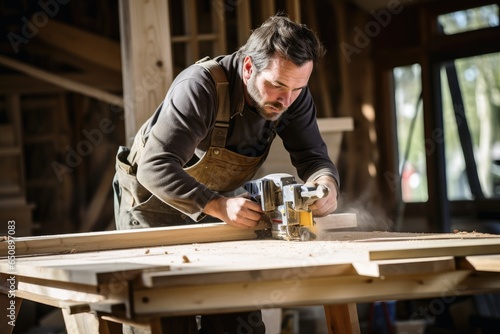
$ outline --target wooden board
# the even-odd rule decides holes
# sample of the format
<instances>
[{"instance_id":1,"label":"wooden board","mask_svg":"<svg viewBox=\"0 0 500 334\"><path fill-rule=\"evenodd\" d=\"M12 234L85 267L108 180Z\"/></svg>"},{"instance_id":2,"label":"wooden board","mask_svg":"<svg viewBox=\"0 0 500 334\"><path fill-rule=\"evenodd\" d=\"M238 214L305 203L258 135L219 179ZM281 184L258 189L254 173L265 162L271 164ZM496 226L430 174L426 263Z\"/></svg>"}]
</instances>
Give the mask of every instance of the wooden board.
<instances>
[{"instance_id":1,"label":"wooden board","mask_svg":"<svg viewBox=\"0 0 500 334\"><path fill-rule=\"evenodd\" d=\"M260 224L253 229L236 228L222 223L199 224L158 228L112 231L80 233L31 237L16 238L16 256L67 253L120 249L125 249L183 244L238 240L249 240L257 238L261 230L269 228L264 224ZM356 215L351 213L329 215L328 222L324 224L328 229L352 227L356 226ZM0 254L7 254L7 242L0 242Z\"/></svg>"},{"instance_id":2,"label":"wooden board","mask_svg":"<svg viewBox=\"0 0 500 334\"><path fill-rule=\"evenodd\" d=\"M480 234L468 239L428 240L429 235L411 237L401 242L401 236L397 236L395 241L366 241L367 233L345 232L331 233L341 240L297 242L269 239L179 244L181 240L176 239L176 229L165 230L159 229L132 231L115 231L120 237L114 239L116 246L133 245L129 240L122 237L139 236L145 239L135 243L143 247L109 250L103 250L106 245L101 236L109 236L114 233L99 233L100 238L94 239L94 247L102 250L83 253L56 254L32 257L20 257L16 259L16 270L18 275L56 281L92 285L97 285L119 280L129 280L140 276L143 286L170 286L178 284L233 281L244 282L264 280L277 280L292 276L318 277L355 275L377 277L422 273L435 273L455 270L454 258L465 253L469 255L497 254L500 246L500 238ZM16 243L30 251L30 243L36 243L40 237L32 237ZM0 272L9 272L8 261L0 261ZM91 239L85 239L81 246L86 249L92 247ZM342 241L342 236L356 240L356 235L363 238L359 242L351 240ZM214 231L219 233L221 225L216 225ZM59 238L40 240L64 241ZM145 240L151 245L144 247ZM44 249L38 245L36 249ZM407 258L401 259L405 253Z\"/></svg>"},{"instance_id":3,"label":"wooden board","mask_svg":"<svg viewBox=\"0 0 500 334\"><path fill-rule=\"evenodd\" d=\"M500 272L500 255L478 255L474 256L466 256L463 258L459 259L459 267L463 269L480 271L495 272Z\"/></svg>"},{"instance_id":4,"label":"wooden board","mask_svg":"<svg viewBox=\"0 0 500 334\"><path fill-rule=\"evenodd\" d=\"M43 236L16 238L16 256L82 252L117 249L127 249L141 247L169 245L188 243L254 239L258 237L253 229L238 229L223 223L213 223L184 226L130 230L94 232ZM0 242L0 254L7 254L7 242Z\"/></svg>"}]
</instances>

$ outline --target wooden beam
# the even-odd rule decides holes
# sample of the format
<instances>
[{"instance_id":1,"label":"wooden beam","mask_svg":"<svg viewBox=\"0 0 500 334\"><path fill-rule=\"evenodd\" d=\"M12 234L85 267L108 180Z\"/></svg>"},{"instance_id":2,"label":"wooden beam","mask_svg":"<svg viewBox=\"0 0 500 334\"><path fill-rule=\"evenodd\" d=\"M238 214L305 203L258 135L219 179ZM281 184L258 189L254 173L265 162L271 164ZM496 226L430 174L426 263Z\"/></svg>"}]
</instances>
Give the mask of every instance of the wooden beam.
<instances>
[{"instance_id":1,"label":"wooden beam","mask_svg":"<svg viewBox=\"0 0 500 334\"><path fill-rule=\"evenodd\" d=\"M185 52L186 50L185 59L185 64L187 65L193 63L200 58L199 49L199 45L197 37L198 33L197 3L197 0L185 0L181 3L183 3L184 25L184 33L188 40L185 46Z\"/></svg>"},{"instance_id":2,"label":"wooden beam","mask_svg":"<svg viewBox=\"0 0 500 334\"><path fill-rule=\"evenodd\" d=\"M500 283L496 275L487 276L473 275L466 271L453 271L434 274L409 276L403 275L398 275L390 277L369 279L361 276L329 276L313 278L306 277L297 280L287 279L277 281L264 281L253 283L244 282L236 283L217 284L183 285L153 289L143 289L139 288L134 290L134 297L135 314L138 316L159 313L166 315L178 315L209 312L235 312L239 310L259 309L280 306L309 305L323 305L333 300L340 304L344 303L372 301L396 298L406 296L411 292L411 297L416 299L439 296L449 293L456 295L467 294L474 291L479 291L488 287L489 291L499 291ZM276 294L278 289L280 302L274 303L270 297ZM484 280L483 284L478 284L475 280ZM175 301L175 303L164 302L167 300Z\"/></svg>"},{"instance_id":3,"label":"wooden beam","mask_svg":"<svg viewBox=\"0 0 500 334\"><path fill-rule=\"evenodd\" d=\"M492 272L500 272L500 255L477 255L475 256L467 256L463 258L458 259L458 267L462 269L469 270L481 271Z\"/></svg>"},{"instance_id":4,"label":"wooden beam","mask_svg":"<svg viewBox=\"0 0 500 334\"><path fill-rule=\"evenodd\" d=\"M249 0L241 0L236 8L238 36L238 45L243 46L247 40L250 35L252 26L251 25L251 14Z\"/></svg>"},{"instance_id":5,"label":"wooden beam","mask_svg":"<svg viewBox=\"0 0 500 334\"><path fill-rule=\"evenodd\" d=\"M25 93L62 93L68 91L63 88L39 79L22 74L4 74L0 76L0 94ZM121 79L119 80L115 77L112 78L108 77L105 78L99 74L89 73L68 73L66 74L59 74L60 77L74 82L78 82L85 85L107 91L122 91L122 86Z\"/></svg>"},{"instance_id":6,"label":"wooden beam","mask_svg":"<svg viewBox=\"0 0 500 334\"><path fill-rule=\"evenodd\" d=\"M193 243L239 240L253 239L257 238L255 230L235 228L224 223L213 223L211 224L201 224L185 226L179 226L133 230L109 231L67 234L57 235L16 238L16 256L65 253L134 248ZM0 254L7 254L7 242L0 242Z\"/></svg>"},{"instance_id":7,"label":"wooden beam","mask_svg":"<svg viewBox=\"0 0 500 334\"><path fill-rule=\"evenodd\" d=\"M46 43L56 48L61 49L76 57L105 67L120 72L121 66L120 43L98 35L90 33L67 24L62 23L52 19L42 28L38 30L37 38L41 39Z\"/></svg>"},{"instance_id":8,"label":"wooden beam","mask_svg":"<svg viewBox=\"0 0 500 334\"><path fill-rule=\"evenodd\" d=\"M92 313L88 313L70 314L67 309L62 309L63 317L65 322L66 330L70 333L80 334L89 333L103 333L99 331L100 327L100 322L96 314Z\"/></svg>"},{"instance_id":9,"label":"wooden beam","mask_svg":"<svg viewBox=\"0 0 500 334\"><path fill-rule=\"evenodd\" d=\"M436 240L421 240L416 244L406 241L395 241L390 244L385 244L381 243L379 247L373 247L369 252L369 260L376 260L414 258L425 257L456 256L483 255L500 253L500 239L495 237L487 239L458 239Z\"/></svg>"},{"instance_id":10,"label":"wooden beam","mask_svg":"<svg viewBox=\"0 0 500 334\"><path fill-rule=\"evenodd\" d=\"M260 1L261 11L261 20L259 21L263 22L269 18L270 17L276 14L276 6L274 1L262 0Z\"/></svg>"},{"instance_id":11,"label":"wooden beam","mask_svg":"<svg viewBox=\"0 0 500 334\"><path fill-rule=\"evenodd\" d=\"M211 2L217 6L212 6L211 13L211 17L212 19L214 32L217 34L217 39L213 46L213 51L214 55L227 54L226 31L225 15L220 15L216 8L224 8L225 2L221 0L216 0Z\"/></svg>"},{"instance_id":12,"label":"wooden beam","mask_svg":"<svg viewBox=\"0 0 500 334\"><path fill-rule=\"evenodd\" d=\"M354 334L361 333L360 330L357 309L355 303L348 303L350 304L330 305L325 305L324 307L327 325L329 334Z\"/></svg>"},{"instance_id":13,"label":"wooden beam","mask_svg":"<svg viewBox=\"0 0 500 334\"><path fill-rule=\"evenodd\" d=\"M119 106L123 106L123 99L119 96L106 92L96 88L67 79L59 75L53 74L48 72L12 59L0 55L0 64L33 77L37 78L68 90L92 97L110 104Z\"/></svg>"},{"instance_id":14,"label":"wooden beam","mask_svg":"<svg viewBox=\"0 0 500 334\"><path fill-rule=\"evenodd\" d=\"M455 260L454 256L445 256L441 257L414 258L410 259L385 260L375 261L353 262L353 266L358 274L360 275L372 277L382 277L392 275L408 275L428 273L434 273L448 271L452 271L456 269Z\"/></svg>"},{"instance_id":15,"label":"wooden beam","mask_svg":"<svg viewBox=\"0 0 500 334\"><path fill-rule=\"evenodd\" d=\"M152 114L163 99L173 79L173 70L170 34L170 24L168 2L161 0L120 0L119 4L120 10L120 21L124 95L125 99L125 133L127 140L127 146L131 143L138 129Z\"/></svg>"},{"instance_id":16,"label":"wooden beam","mask_svg":"<svg viewBox=\"0 0 500 334\"><path fill-rule=\"evenodd\" d=\"M16 256L65 253L120 249L174 245L209 242L243 240L257 239L256 231L269 228L263 222L253 229L246 229L236 228L221 222L217 223L200 224L129 230L107 231L26 237L16 238ZM338 228L345 227L348 223L350 227L355 219L355 214L331 214L329 218L328 228L334 228L335 221L338 221ZM8 243L4 241L0 243L0 254L8 254Z\"/></svg>"},{"instance_id":17,"label":"wooden beam","mask_svg":"<svg viewBox=\"0 0 500 334\"><path fill-rule=\"evenodd\" d=\"M301 22L301 11L300 0L286 0L286 4L287 12L288 14L291 19L297 22Z\"/></svg>"}]
</instances>

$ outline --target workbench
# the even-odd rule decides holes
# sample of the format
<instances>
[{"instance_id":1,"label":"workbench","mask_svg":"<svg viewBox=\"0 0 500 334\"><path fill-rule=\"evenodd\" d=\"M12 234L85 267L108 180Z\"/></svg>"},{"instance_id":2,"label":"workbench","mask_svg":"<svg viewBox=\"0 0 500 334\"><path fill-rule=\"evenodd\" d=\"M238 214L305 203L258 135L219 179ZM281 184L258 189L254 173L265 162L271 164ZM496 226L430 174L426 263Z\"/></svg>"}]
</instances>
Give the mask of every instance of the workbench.
<instances>
[{"instance_id":1,"label":"workbench","mask_svg":"<svg viewBox=\"0 0 500 334\"><path fill-rule=\"evenodd\" d=\"M23 299L54 306L62 309L68 333L121 333L121 323L152 329L152 333L164 333L161 317L301 306L324 305L329 333L359 333L355 303L389 300L437 298L445 304L462 295L496 292L500 290L500 238L495 235L476 233L429 234L339 231L329 233L327 239L311 241L288 241L257 238L255 231L236 229L221 223L211 224L138 230L102 232L19 238L15 239L15 263L9 262L7 241L0 242L0 270L2 282L1 305L3 312L12 304L18 310ZM10 333L9 317L2 316L2 333ZM8 292L14 283L16 290Z\"/></svg>"}]
</instances>

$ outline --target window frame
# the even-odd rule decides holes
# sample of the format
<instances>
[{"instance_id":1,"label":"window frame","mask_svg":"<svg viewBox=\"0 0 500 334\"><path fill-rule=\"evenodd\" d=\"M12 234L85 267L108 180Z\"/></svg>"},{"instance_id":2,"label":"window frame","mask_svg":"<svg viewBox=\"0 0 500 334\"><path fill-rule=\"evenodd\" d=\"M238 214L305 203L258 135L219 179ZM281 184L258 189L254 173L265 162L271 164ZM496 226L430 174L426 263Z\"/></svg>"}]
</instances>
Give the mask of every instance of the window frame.
<instances>
[{"instance_id":1,"label":"window frame","mask_svg":"<svg viewBox=\"0 0 500 334\"><path fill-rule=\"evenodd\" d=\"M437 16L448 13L493 4L500 6L500 1L477 0L472 3L468 1L445 1L416 5L407 11L418 16L418 27L412 27L419 30L419 39L416 44L399 48L385 45L381 48L374 48L374 57L377 68L375 77L376 83L377 108L380 112L377 125L380 141L379 145L381 154L380 171L386 171L379 176L381 189L393 202L395 221L425 221L425 230L435 232L451 232L453 221L466 217L480 222L500 217L500 199L447 200L446 165L444 142L439 140L439 131L443 129L443 113L441 99L440 67L442 63L459 58L477 56L490 53L500 52L500 43L492 42L500 40L500 27L491 27L449 35L441 34L437 28ZM398 166L399 162L397 142L396 119L395 108L393 99L394 87L392 71L396 67L411 65L415 63L421 64L422 103L424 120L424 138L430 138L435 146L433 151L426 156L427 164L427 176L428 198L427 202L413 203L401 203L401 188L397 181L387 179L387 174L399 176ZM399 229L412 230L410 226L399 226Z\"/></svg>"}]
</instances>

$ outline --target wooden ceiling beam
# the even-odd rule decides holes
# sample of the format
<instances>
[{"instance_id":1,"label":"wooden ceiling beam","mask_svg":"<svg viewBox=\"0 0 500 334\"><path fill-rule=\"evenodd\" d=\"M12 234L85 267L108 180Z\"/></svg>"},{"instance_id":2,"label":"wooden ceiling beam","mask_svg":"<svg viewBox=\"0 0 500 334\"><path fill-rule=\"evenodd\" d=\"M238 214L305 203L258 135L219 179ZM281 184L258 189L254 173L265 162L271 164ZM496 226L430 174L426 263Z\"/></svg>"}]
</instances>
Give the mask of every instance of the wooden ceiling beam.
<instances>
[{"instance_id":1,"label":"wooden ceiling beam","mask_svg":"<svg viewBox=\"0 0 500 334\"><path fill-rule=\"evenodd\" d=\"M89 96L108 103L112 105L120 106L124 106L123 97L109 93L97 88L74 81L63 77L59 75L53 74L30 65L25 64L22 62L5 57L0 55L0 65L7 67L28 75L50 83L68 90L76 92L84 95Z\"/></svg>"},{"instance_id":2,"label":"wooden ceiling beam","mask_svg":"<svg viewBox=\"0 0 500 334\"><path fill-rule=\"evenodd\" d=\"M119 72L121 71L121 58L120 43L114 41L104 37L90 33L66 24L58 22L52 18L43 28L39 30L37 37L38 38L49 45L58 49L61 49L77 57Z\"/></svg>"}]
</instances>

